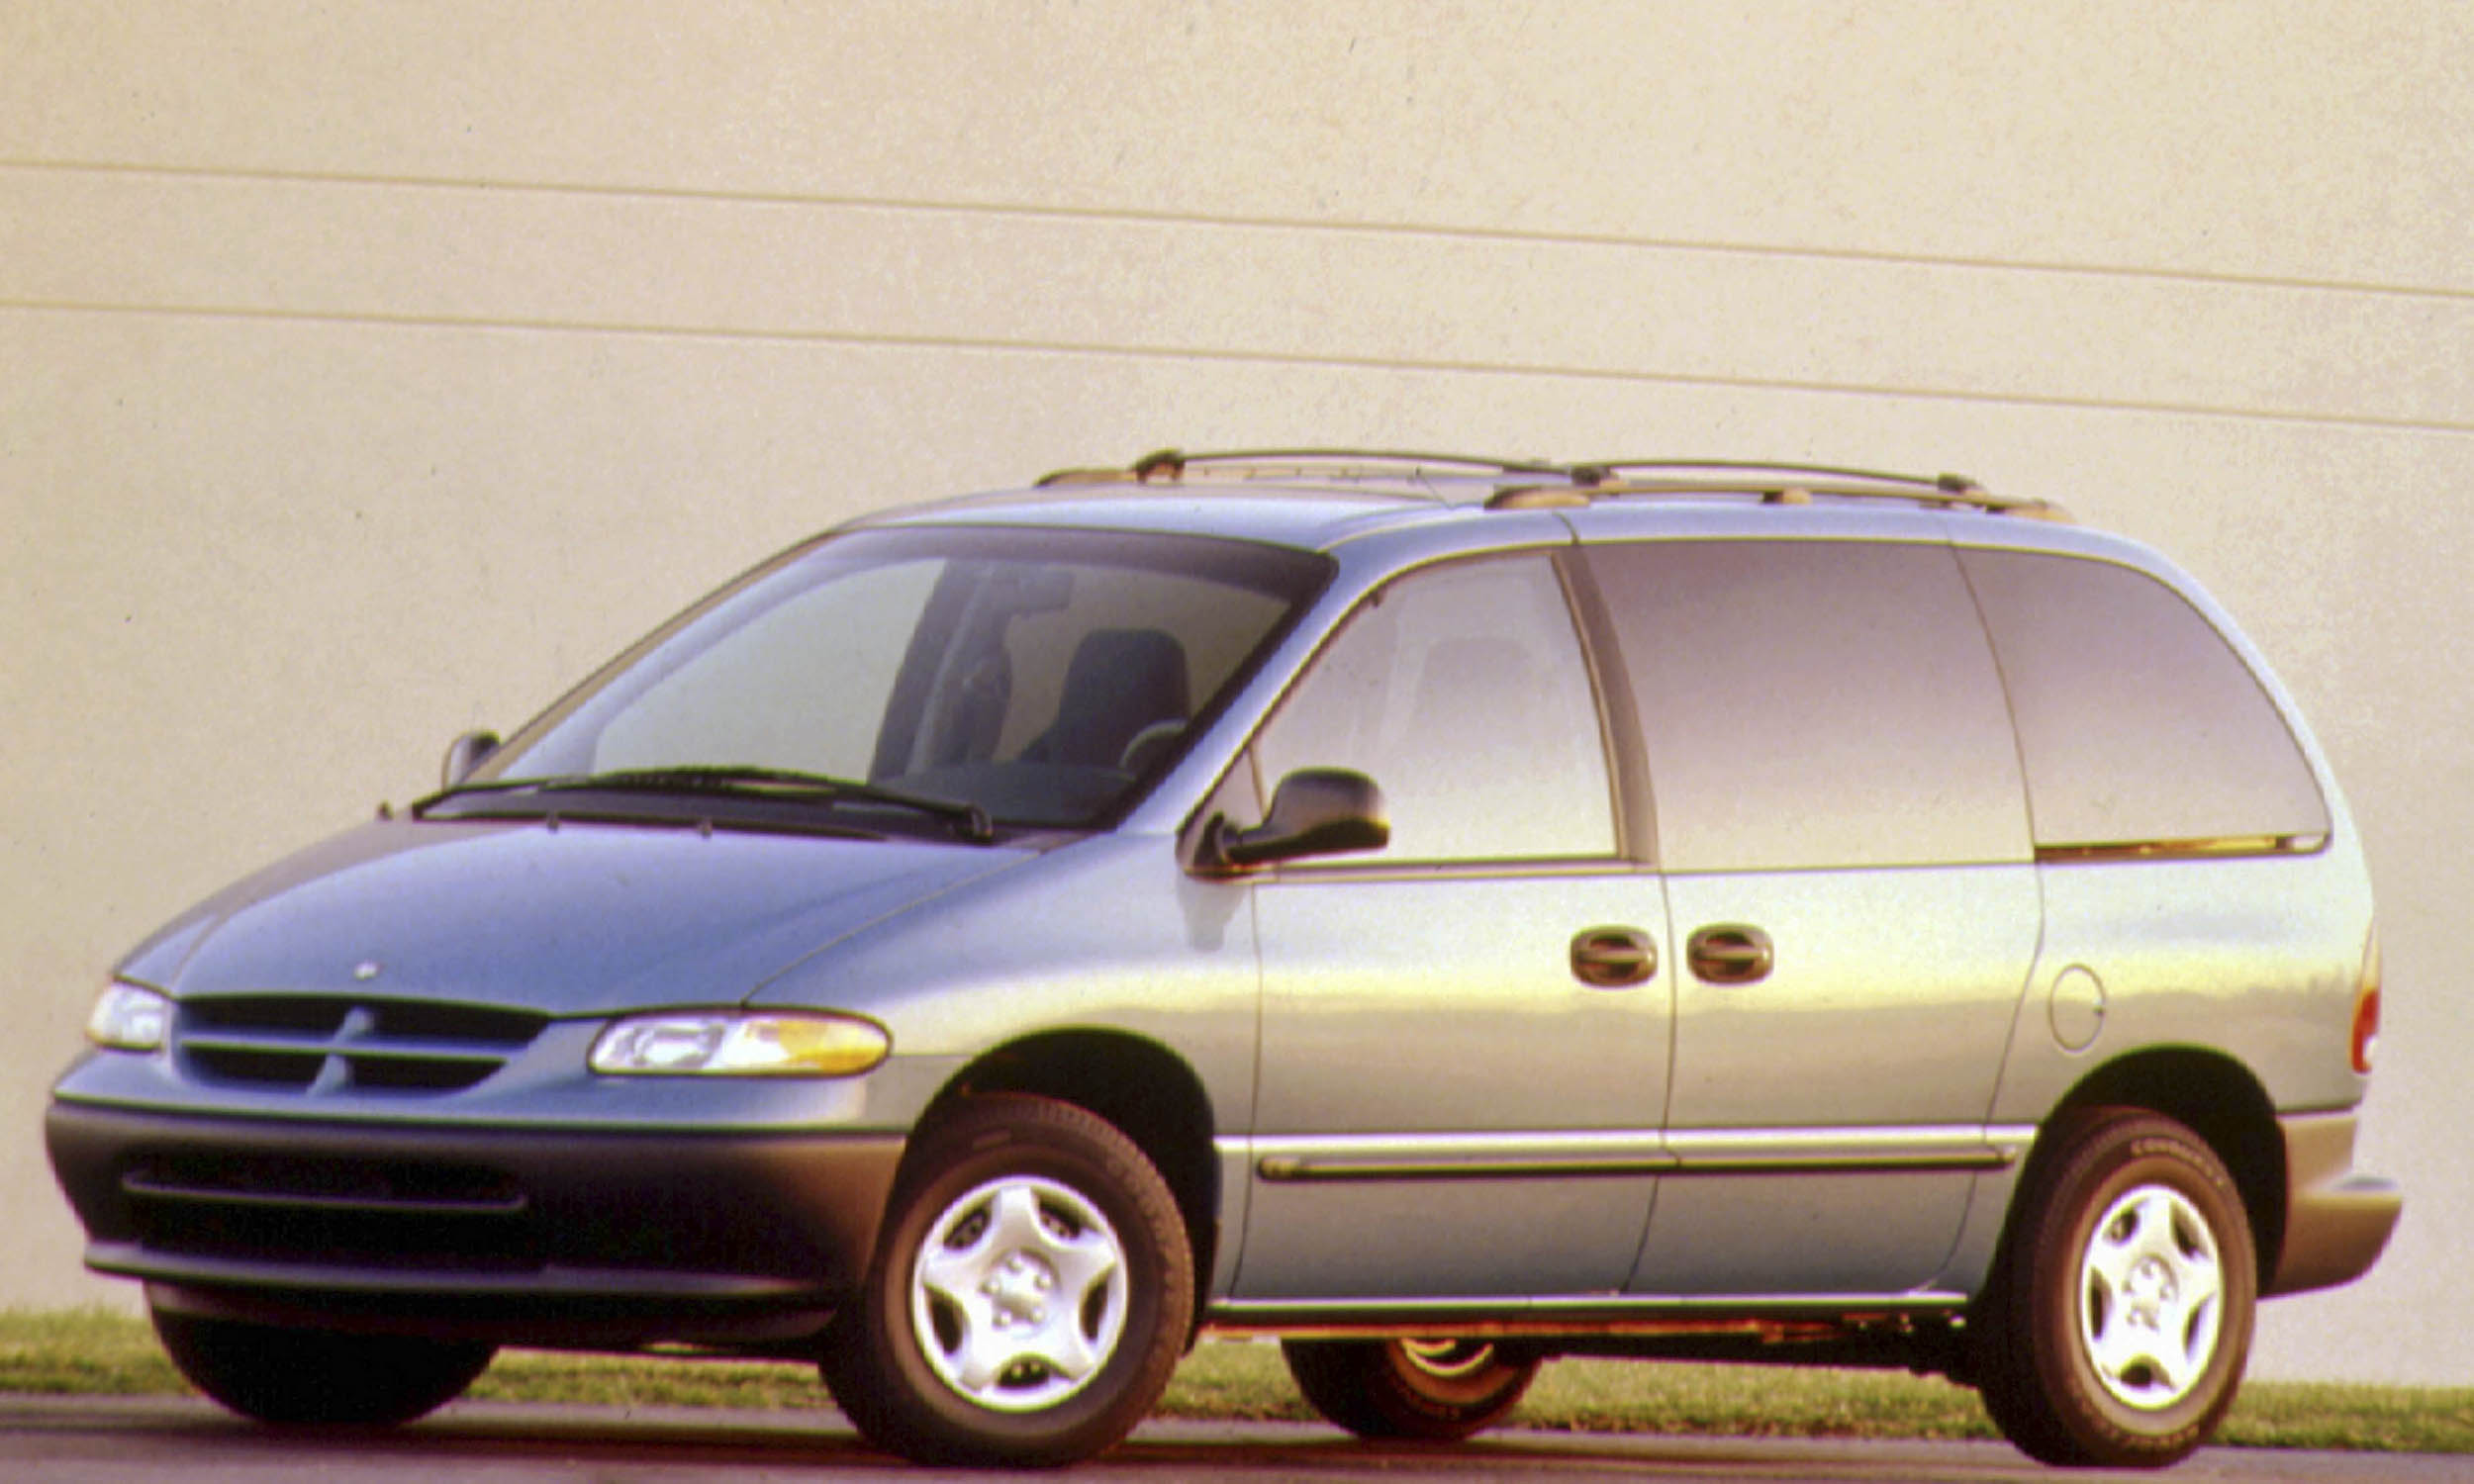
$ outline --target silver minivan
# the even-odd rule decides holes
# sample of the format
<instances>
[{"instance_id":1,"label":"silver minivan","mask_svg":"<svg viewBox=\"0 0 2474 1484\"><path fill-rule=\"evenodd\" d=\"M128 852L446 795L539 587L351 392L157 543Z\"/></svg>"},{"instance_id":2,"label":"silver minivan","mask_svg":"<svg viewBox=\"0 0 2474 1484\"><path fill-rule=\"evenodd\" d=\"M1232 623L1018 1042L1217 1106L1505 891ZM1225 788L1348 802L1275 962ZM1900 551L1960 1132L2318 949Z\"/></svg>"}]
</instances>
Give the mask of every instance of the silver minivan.
<instances>
[{"instance_id":1,"label":"silver minivan","mask_svg":"<svg viewBox=\"0 0 2474 1484\"><path fill-rule=\"evenodd\" d=\"M2351 1159L2379 1018L2378 958L2362 848L2325 762L2286 696L2221 610L2155 554L1958 478L1727 463L1559 463L1308 451L1152 458L857 520L758 567L622 655L510 738L459 738L439 791L270 867L181 915L121 962L48 1112L48 1149L100 1272L140 1278L169 1354L209 1396L267 1423L404 1422L458 1396L501 1346L676 1347L811 1361L866 1438L916 1459L1057 1464L1107 1448L1145 1415L1198 1333L1275 1335L1311 1405L1362 1437L1457 1439L1503 1418L1546 1358L1572 1354L1918 1367L1966 1382L2019 1446L2053 1463L2166 1464L2206 1439L2236 1396L2258 1298L2346 1282L2376 1260L2401 1200Z\"/></svg>"}]
</instances>

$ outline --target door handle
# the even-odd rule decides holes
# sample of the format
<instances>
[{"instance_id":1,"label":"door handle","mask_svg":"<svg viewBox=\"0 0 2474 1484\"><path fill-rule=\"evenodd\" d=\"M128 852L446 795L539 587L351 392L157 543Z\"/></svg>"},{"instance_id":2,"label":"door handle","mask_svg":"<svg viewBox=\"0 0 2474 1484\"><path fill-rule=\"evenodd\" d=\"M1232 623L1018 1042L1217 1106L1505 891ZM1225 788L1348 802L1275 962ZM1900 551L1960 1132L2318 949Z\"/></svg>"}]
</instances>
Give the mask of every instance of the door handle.
<instances>
[{"instance_id":1,"label":"door handle","mask_svg":"<svg viewBox=\"0 0 2474 1484\"><path fill-rule=\"evenodd\" d=\"M1738 984L1754 982L1765 977L1774 967L1774 948L1768 936L1757 927L1740 924L1713 924L1697 930L1687 942L1688 963L1696 976L1712 984Z\"/></svg>"},{"instance_id":2,"label":"door handle","mask_svg":"<svg viewBox=\"0 0 2474 1484\"><path fill-rule=\"evenodd\" d=\"M1644 931L1623 927L1597 927L1584 930L1573 937L1570 947L1571 972L1581 982L1595 987L1617 988L1645 982L1656 974L1658 959L1655 944Z\"/></svg>"}]
</instances>

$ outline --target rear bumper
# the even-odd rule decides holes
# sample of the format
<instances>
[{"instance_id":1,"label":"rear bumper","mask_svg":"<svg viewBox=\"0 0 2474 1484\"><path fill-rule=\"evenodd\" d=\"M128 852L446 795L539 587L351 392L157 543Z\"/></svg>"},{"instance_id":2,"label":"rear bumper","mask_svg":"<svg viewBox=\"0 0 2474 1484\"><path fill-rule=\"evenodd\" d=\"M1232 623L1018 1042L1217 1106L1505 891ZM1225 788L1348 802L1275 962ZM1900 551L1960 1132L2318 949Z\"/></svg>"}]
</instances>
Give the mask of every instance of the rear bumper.
<instances>
[{"instance_id":1,"label":"rear bumper","mask_svg":"<svg viewBox=\"0 0 2474 1484\"><path fill-rule=\"evenodd\" d=\"M332 1326L414 1330L511 1343L631 1345L665 1340L754 1342L812 1333L863 1275L904 1144L899 1134L514 1131L186 1116L54 1101L46 1132L54 1171L88 1234L87 1264L96 1271L146 1280L155 1302L187 1312L277 1322L290 1315Z\"/></svg>"},{"instance_id":2,"label":"rear bumper","mask_svg":"<svg viewBox=\"0 0 2474 1484\"><path fill-rule=\"evenodd\" d=\"M2262 1296L2296 1293L2342 1284L2367 1272L2386 1247L2402 1211L2402 1192L2392 1180L2355 1171L2352 1162L2357 1117L2349 1112L2284 1115L2278 1118L2286 1152L2287 1212L2276 1267Z\"/></svg>"}]
</instances>

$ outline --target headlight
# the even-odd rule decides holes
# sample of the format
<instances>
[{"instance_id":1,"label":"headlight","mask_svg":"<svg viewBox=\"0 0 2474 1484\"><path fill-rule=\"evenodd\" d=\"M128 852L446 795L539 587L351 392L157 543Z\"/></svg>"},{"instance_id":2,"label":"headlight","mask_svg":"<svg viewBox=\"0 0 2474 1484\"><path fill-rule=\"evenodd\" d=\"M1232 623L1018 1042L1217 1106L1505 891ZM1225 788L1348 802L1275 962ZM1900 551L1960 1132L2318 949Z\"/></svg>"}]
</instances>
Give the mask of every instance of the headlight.
<instances>
[{"instance_id":1,"label":"headlight","mask_svg":"<svg viewBox=\"0 0 2474 1484\"><path fill-rule=\"evenodd\" d=\"M614 1023L597 1039L588 1061L593 1070L604 1073L842 1076L868 1071L890 1055L891 1037L879 1025L853 1016L796 1012L707 1012L681 1011L631 1017Z\"/></svg>"},{"instance_id":2,"label":"headlight","mask_svg":"<svg viewBox=\"0 0 2474 1484\"><path fill-rule=\"evenodd\" d=\"M166 995L135 984L116 981L108 986L97 999L86 1026L87 1039L101 1048L148 1053L161 1047L166 1039L173 1004Z\"/></svg>"}]
</instances>

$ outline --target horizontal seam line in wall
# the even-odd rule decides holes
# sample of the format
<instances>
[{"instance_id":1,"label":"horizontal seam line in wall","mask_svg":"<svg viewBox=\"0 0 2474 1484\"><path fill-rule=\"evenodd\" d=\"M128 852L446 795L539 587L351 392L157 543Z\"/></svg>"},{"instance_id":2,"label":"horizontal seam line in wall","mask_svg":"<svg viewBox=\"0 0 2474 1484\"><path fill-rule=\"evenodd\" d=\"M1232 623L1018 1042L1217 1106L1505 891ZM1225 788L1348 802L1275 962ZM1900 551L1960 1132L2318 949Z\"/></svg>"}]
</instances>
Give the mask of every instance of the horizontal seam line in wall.
<instances>
[{"instance_id":1,"label":"horizontal seam line in wall","mask_svg":"<svg viewBox=\"0 0 2474 1484\"><path fill-rule=\"evenodd\" d=\"M2043 260L1903 253L1877 249L1784 245L1526 229L1174 212L1151 210L702 188L388 175L0 157L0 169L196 180L548 195L780 207L784 206L1075 222L1432 238L1436 240L1607 248L2051 276L2072 276L2199 286L2474 303L2474 288Z\"/></svg>"},{"instance_id":2,"label":"horizontal seam line in wall","mask_svg":"<svg viewBox=\"0 0 2474 1484\"><path fill-rule=\"evenodd\" d=\"M639 324L296 311L253 308L0 299L0 311L212 319L291 324L360 325L389 327L621 336L753 343L802 344L1166 360L1439 374L1511 376L2134 414L2456 435L2474 434L2474 421L2452 421L2189 404L1822 381L1535 363L1404 358L1227 348L881 333L834 330L773 330Z\"/></svg>"}]
</instances>

